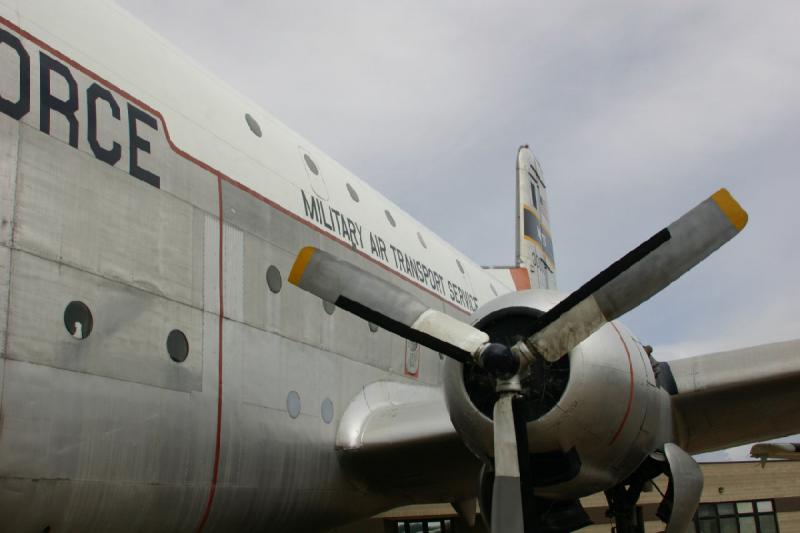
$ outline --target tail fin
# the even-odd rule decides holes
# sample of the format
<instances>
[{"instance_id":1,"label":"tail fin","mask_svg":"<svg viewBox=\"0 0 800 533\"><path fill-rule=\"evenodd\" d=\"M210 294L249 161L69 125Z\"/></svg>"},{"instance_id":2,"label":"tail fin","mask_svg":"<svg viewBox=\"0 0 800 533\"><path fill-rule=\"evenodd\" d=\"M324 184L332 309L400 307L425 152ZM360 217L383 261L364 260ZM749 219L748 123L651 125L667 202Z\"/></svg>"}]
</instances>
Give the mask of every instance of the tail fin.
<instances>
[{"instance_id":1,"label":"tail fin","mask_svg":"<svg viewBox=\"0 0 800 533\"><path fill-rule=\"evenodd\" d=\"M516 262L517 266L526 268L529 272L532 287L555 289L556 285L553 243L551 238L546 187L542 177L541 166L526 144L518 149L517 168L517 237Z\"/></svg>"}]
</instances>

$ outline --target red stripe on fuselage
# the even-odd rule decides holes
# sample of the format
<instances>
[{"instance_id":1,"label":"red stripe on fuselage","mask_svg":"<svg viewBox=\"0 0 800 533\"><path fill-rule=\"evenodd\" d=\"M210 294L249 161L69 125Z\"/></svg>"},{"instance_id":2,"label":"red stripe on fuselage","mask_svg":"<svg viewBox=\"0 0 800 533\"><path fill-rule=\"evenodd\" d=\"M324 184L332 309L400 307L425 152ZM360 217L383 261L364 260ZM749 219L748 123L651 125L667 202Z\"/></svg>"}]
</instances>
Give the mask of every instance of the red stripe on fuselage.
<instances>
[{"instance_id":1,"label":"red stripe on fuselage","mask_svg":"<svg viewBox=\"0 0 800 533\"><path fill-rule=\"evenodd\" d=\"M222 180L218 175L219 236L219 247L218 251L219 257L219 275L218 279L219 299L218 342L218 389L215 446L215 450L211 484L208 498L204 513L196 531L201 533L208 519L214 500L218 478L221 444L222 395L223 391L223 332L224 310L224 224L222 190Z\"/></svg>"},{"instance_id":2,"label":"red stripe on fuselage","mask_svg":"<svg viewBox=\"0 0 800 533\"><path fill-rule=\"evenodd\" d=\"M620 435L629 417L632 407L634 395L634 374L630 352L621 333L617 327L613 322L610 322L611 326L613 327L620 339L625 350L627 357L630 377L629 396L624 416L616 432L613 436L608 444L610 446L615 442Z\"/></svg>"},{"instance_id":3,"label":"red stripe on fuselage","mask_svg":"<svg viewBox=\"0 0 800 533\"><path fill-rule=\"evenodd\" d=\"M366 259L403 280L432 295L465 315L470 314L440 294L431 290L415 281L402 275L364 252L353 250L351 243L329 234L317 226L271 200L176 146L171 137L166 121L161 112L133 96L108 80L88 69L16 25L4 17L0 17L0 23L8 27L38 46L69 65L139 106L153 115L161 122L168 145L178 155L256 198L302 224L312 229L344 247L357 253Z\"/></svg>"}]
</instances>

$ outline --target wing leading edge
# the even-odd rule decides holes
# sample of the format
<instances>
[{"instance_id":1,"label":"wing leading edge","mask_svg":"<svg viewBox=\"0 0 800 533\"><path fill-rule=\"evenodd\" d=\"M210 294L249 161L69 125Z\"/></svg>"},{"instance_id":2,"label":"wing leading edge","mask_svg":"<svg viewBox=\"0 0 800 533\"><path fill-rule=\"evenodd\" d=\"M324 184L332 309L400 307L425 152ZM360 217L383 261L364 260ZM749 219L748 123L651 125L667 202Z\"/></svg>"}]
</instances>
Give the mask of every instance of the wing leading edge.
<instances>
[{"instance_id":1,"label":"wing leading edge","mask_svg":"<svg viewBox=\"0 0 800 533\"><path fill-rule=\"evenodd\" d=\"M677 387L677 393L673 398L676 434L683 448L693 454L722 449L752 442L784 436L800 432L800 339L670 361L669 365Z\"/></svg>"}]
</instances>

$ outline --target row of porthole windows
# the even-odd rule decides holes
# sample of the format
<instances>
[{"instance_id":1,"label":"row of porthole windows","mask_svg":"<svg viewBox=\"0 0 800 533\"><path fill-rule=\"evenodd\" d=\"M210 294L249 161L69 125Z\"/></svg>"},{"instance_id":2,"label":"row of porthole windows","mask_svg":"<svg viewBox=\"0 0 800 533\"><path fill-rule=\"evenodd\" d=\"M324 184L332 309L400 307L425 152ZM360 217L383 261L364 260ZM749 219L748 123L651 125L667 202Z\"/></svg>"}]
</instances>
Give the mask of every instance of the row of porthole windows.
<instances>
[{"instance_id":1,"label":"row of porthole windows","mask_svg":"<svg viewBox=\"0 0 800 533\"><path fill-rule=\"evenodd\" d=\"M262 137L262 133L259 123L247 112L245 119L251 131L258 137ZM319 168L312 158L307 154L303 155L305 163L310 171L315 175L319 175ZM346 183L347 190L352 200L358 204L360 201L360 197L354 188L350 183ZM396 222L390 211L387 208L384 213L387 220L392 227L396 227ZM427 249L427 244L421 233L418 230L417 236L422 248ZM457 266L462 273L466 273L459 260L456 260ZM493 292L496 292L492 286Z\"/></svg>"},{"instance_id":2,"label":"row of porthole windows","mask_svg":"<svg viewBox=\"0 0 800 533\"><path fill-rule=\"evenodd\" d=\"M93 326L93 318L90 310L86 304L80 301L72 301L66 307L64 314L64 321L67 331L74 337L80 340L86 339L91 333ZM176 362L183 362L187 358L189 350L188 342L184 334L180 330L174 329L168 335L166 343L168 353L171 359ZM301 402L299 394L295 391L289 391L286 403L288 412L291 418L297 418L301 410ZM329 423L333 420L334 410L333 402L327 397L321 404L321 417L325 423ZM372 323L369 328L372 329Z\"/></svg>"},{"instance_id":3,"label":"row of porthole windows","mask_svg":"<svg viewBox=\"0 0 800 533\"><path fill-rule=\"evenodd\" d=\"M84 340L91 334L94 324L93 316L90 309L84 302L78 300L69 302L65 308L63 318L65 327L68 333L77 340ZM168 334L166 344L167 350L171 359L176 362L183 362L188 357L189 349L188 341L184 333L178 329L174 329ZM274 293L280 292L282 285L282 277L277 267L271 265L267 270L266 279L269 289ZM327 314L332 315L335 310L335 304L323 300L323 307ZM378 327L369 321L369 330L374 333L378 331Z\"/></svg>"},{"instance_id":4,"label":"row of porthole windows","mask_svg":"<svg viewBox=\"0 0 800 533\"><path fill-rule=\"evenodd\" d=\"M88 306L83 301L72 301L66 307L64 313L64 322L67 332L73 337L79 340L85 339L90 335L93 328L93 316ZM184 333L178 329L173 329L167 336L166 344L167 352L173 361L180 363L187 359L189 351L189 343ZM267 270L266 279L269 289L274 293L279 293L282 287L282 279L279 269L272 264ZM328 315L332 315L336 308L334 304L323 300L323 308ZM375 333L380 329L375 323L368 322L369 331ZM497 295L495 288L490 284L493 293Z\"/></svg>"},{"instance_id":5,"label":"row of porthole windows","mask_svg":"<svg viewBox=\"0 0 800 533\"><path fill-rule=\"evenodd\" d=\"M293 390L288 393L286 403L287 412L292 419L297 418L301 412L301 401L299 393ZM334 414L334 406L332 400L325 398L322 403L320 413L323 421L328 424L333 420Z\"/></svg>"},{"instance_id":6,"label":"row of porthole windows","mask_svg":"<svg viewBox=\"0 0 800 533\"><path fill-rule=\"evenodd\" d=\"M66 330L74 338L80 340L86 339L91 334L93 327L93 316L88 306L83 301L71 301L66 307L64 313L64 322ZM189 352L189 343L184 333L178 329L172 329L168 335L166 341L166 347L169 357L174 361L180 363L187 359Z\"/></svg>"}]
</instances>

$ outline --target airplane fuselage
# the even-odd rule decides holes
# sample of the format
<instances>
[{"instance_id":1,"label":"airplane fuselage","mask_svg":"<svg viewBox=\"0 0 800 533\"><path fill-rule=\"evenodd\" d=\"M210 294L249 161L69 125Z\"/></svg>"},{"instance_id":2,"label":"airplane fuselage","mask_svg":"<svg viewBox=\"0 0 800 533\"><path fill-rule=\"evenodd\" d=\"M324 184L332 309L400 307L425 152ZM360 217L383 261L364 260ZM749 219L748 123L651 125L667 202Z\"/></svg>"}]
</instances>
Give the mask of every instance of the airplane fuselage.
<instances>
[{"instance_id":1,"label":"airplane fuselage","mask_svg":"<svg viewBox=\"0 0 800 533\"><path fill-rule=\"evenodd\" d=\"M381 380L408 380L424 386L440 383L440 357L424 348L414 350L404 341L340 310L330 314L322 302L286 283L295 252L305 243L327 247L401 282L431 304L461 317L478 306L469 278L486 294L492 281L463 256L452 254L434 234L425 234L427 249L416 242L421 227L352 176L346 182L360 191L360 204L351 199L345 187L344 170L271 118L239 100L204 92L197 69L163 57L136 71L135 59L157 58L164 44L138 37L152 48L124 59L101 53L97 45L118 30L132 34L113 37L135 48L137 30L114 6L108 6L109 27L92 32L77 13L52 14L37 21L53 28L29 24L43 6L25 3L18 18L7 6L0 15L0 117L2 233L0 237L0 332L3 336L0 529L11 531L70 530L194 530L207 521L206 530L298 530L326 528L393 505L386 497L358 490L341 472L334 446L337 421L365 384ZM189 349L182 363L170 358L168 337ZM66 311L72 301L84 304L92 322ZM195 119L182 98L203 102L203 112ZM257 115L259 137L248 126L248 114ZM391 207L397 229L382 213ZM154 79L156 96L141 85ZM208 127L224 116L222 129ZM110 57L114 68L99 70Z\"/></svg>"},{"instance_id":2,"label":"airplane fuselage","mask_svg":"<svg viewBox=\"0 0 800 533\"><path fill-rule=\"evenodd\" d=\"M415 498L366 491L351 480L336 454L336 431L342 413L367 385L383 380L439 387L445 370L439 354L408 342L293 287L285 281L298 250L307 244L325 249L403 287L427 305L465 320L484 303L515 288L486 272L284 126L194 66L116 7L92 3L90 13L47 2L0 3L0 337L3 348L0 388L0 529L7 531L212 531L296 531L326 529ZM650 387L647 361L638 354L618 361L624 403L636 387ZM476 490L457 478L418 493L415 500L432 500ZM637 342L625 331L613 357ZM612 405L629 419L630 403Z\"/></svg>"}]
</instances>

